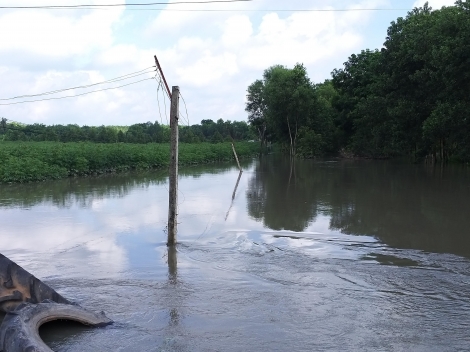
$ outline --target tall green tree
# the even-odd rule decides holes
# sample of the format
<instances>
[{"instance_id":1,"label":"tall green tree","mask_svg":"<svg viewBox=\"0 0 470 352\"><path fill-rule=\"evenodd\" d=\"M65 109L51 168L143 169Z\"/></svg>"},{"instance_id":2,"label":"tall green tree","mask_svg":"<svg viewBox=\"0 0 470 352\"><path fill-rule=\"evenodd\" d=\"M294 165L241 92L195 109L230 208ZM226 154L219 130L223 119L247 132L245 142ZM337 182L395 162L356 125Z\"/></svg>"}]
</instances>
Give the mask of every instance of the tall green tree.
<instances>
[{"instance_id":1,"label":"tall green tree","mask_svg":"<svg viewBox=\"0 0 470 352\"><path fill-rule=\"evenodd\" d=\"M264 82L261 80L257 80L248 87L247 92L247 99L245 111L248 112L248 120L252 127L257 131L259 139L261 144L261 149L265 144L266 140L267 124L267 117L266 115L267 109L264 96Z\"/></svg>"},{"instance_id":2,"label":"tall green tree","mask_svg":"<svg viewBox=\"0 0 470 352\"><path fill-rule=\"evenodd\" d=\"M392 153L391 142L393 130L388 113L386 99L383 92L385 79L382 66L382 53L377 50L364 50L359 54L352 54L342 69L335 69L332 73L332 83L338 94L334 100L334 105L338 112L335 121L339 131L339 141L342 146L352 151L356 154L377 157L387 156Z\"/></svg>"},{"instance_id":3,"label":"tall green tree","mask_svg":"<svg viewBox=\"0 0 470 352\"><path fill-rule=\"evenodd\" d=\"M410 12L405 19L400 18L390 26L383 52L383 62L388 78L387 94L389 102L389 110L403 141L403 147L421 154L431 154L443 161L463 150L468 150L467 138L463 139L461 132L470 133L468 119L470 79L469 69L470 61L470 17L468 1L457 1L456 6L448 7L435 11L427 4Z\"/></svg>"},{"instance_id":4,"label":"tall green tree","mask_svg":"<svg viewBox=\"0 0 470 352\"><path fill-rule=\"evenodd\" d=\"M263 80L258 80L249 86L246 107L250 124L258 131L261 143L268 137L279 143L286 148L291 156L296 156L299 140L310 149L314 145L320 145L321 135L311 129L312 123L316 119L317 107L315 89L308 76L305 68L301 63L290 69L280 65L273 66L264 71Z\"/></svg>"},{"instance_id":5,"label":"tall green tree","mask_svg":"<svg viewBox=\"0 0 470 352\"><path fill-rule=\"evenodd\" d=\"M289 146L289 153L292 157L296 155L299 132L302 127L306 126L309 116L314 113L315 99L313 86L303 65L297 64L293 69L289 69L282 66L275 66L267 70L264 75L265 81L265 100L267 108L268 122L278 141Z\"/></svg>"},{"instance_id":6,"label":"tall green tree","mask_svg":"<svg viewBox=\"0 0 470 352\"><path fill-rule=\"evenodd\" d=\"M341 69L334 70L332 82L338 94L333 105L337 110L336 123L340 145L353 151L356 155L376 157L403 155L411 155L416 158L432 155L434 160L445 161L451 157L463 160L470 160L470 142L466 137L470 132L470 122L468 116L470 109L470 6L468 1L458 0L456 5L433 11L427 2L423 7L412 9L405 18L399 18L390 24L382 51L363 50L360 54L351 56Z\"/></svg>"}]
</instances>

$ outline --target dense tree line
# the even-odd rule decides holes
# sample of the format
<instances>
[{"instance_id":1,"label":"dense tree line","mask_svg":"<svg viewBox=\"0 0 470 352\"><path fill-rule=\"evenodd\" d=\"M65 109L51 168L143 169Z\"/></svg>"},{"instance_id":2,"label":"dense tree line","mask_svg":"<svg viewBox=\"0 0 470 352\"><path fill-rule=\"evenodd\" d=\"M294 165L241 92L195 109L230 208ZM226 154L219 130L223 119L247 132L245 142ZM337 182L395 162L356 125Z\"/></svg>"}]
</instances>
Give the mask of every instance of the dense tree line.
<instances>
[{"instance_id":1,"label":"dense tree line","mask_svg":"<svg viewBox=\"0 0 470 352\"><path fill-rule=\"evenodd\" d=\"M399 18L390 25L382 50L364 50L360 53L351 55L343 68L332 71L332 79L317 85L310 82L304 67L298 64L292 70L282 66L273 66L265 71L262 80L258 80L249 86L246 106L249 122L257 132L262 143L269 141L277 142L292 154L307 157L343 151L359 156L378 158L400 156L410 156L417 160L425 159L446 161L450 159L470 161L470 33L470 4L468 0L459 0L453 6L434 11L426 4L409 12L406 18Z\"/></svg>"},{"instance_id":2,"label":"dense tree line","mask_svg":"<svg viewBox=\"0 0 470 352\"><path fill-rule=\"evenodd\" d=\"M9 123L4 118L0 124L0 140L11 141L46 141L75 142L86 141L102 143L114 143L118 142L133 143L169 143L170 135L169 127L155 122L140 123L129 126L79 126L74 124L64 125L55 125L47 126L43 124L34 124L26 125ZM179 137L181 142L190 143L210 142L215 143L227 141L234 141L250 140L254 138L249 125L245 122L217 120L217 122L208 119L202 121L200 125L184 126L179 126Z\"/></svg>"}]
</instances>

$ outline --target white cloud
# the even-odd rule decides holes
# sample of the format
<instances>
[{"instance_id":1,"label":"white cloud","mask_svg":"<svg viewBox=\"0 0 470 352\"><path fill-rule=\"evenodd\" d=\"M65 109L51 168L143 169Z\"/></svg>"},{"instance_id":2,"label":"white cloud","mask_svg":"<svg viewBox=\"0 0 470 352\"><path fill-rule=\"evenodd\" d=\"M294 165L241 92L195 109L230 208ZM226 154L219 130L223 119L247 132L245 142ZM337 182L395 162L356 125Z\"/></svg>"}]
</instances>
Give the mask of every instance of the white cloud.
<instances>
[{"instance_id":1,"label":"white cloud","mask_svg":"<svg viewBox=\"0 0 470 352\"><path fill-rule=\"evenodd\" d=\"M237 73L238 71L237 58L235 54L227 52L218 55L213 53L209 50L205 50L201 57L194 63L186 67L177 69L177 72L182 81L197 87L210 85L215 83L222 78L226 78Z\"/></svg>"},{"instance_id":2,"label":"white cloud","mask_svg":"<svg viewBox=\"0 0 470 352\"><path fill-rule=\"evenodd\" d=\"M112 41L112 24L119 20L123 10L116 9L108 11L93 11L78 18L67 16L58 16L51 12L45 12L41 10L34 10L10 12L0 17L0 33L8 33L8 35L3 35L0 44L0 51L15 50L23 50L31 54L51 56L69 57L75 55L83 55L94 49L111 45Z\"/></svg>"},{"instance_id":3,"label":"white cloud","mask_svg":"<svg viewBox=\"0 0 470 352\"><path fill-rule=\"evenodd\" d=\"M240 15L234 16L226 20L222 37L222 43L227 47L236 47L246 43L249 39L253 33L253 29L252 24L248 16L244 15Z\"/></svg>"},{"instance_id":4,"label":"white cloud","mask_svg":"<svg viewBox=\"0 0 470 352\"><path fill-rule=\"evenodd\" d=\"M323 15L316 13L296 13L284 19L279 18L278 14L269 14L264 17L258 32L252 39L251 43L242 52L240 59L247 67L255 69L262 69L278 63L291 66L298 62L308 65L313 64L332 55L350 51L361 42L361 37L356 33L336 25L336 17L332 14Z\"/></svg>"},{"instance_id":5,"label":"white cloud","mask_svg":"<svg viewBox=\"0 0 470 352\"><path fill-rule=\"evenodd\" d=\"M372 14L370 12L358 12L329 12L259 13L255 16L250 13L162 13L146 31L155 38L163 35L176 39L166 45L159 55L162 61L171 65L166 64L164 69L171 82L177 82L190 97L185 100L194 102L190 111L200 119L207 118L241 119L245 118L243 102L247 85L261 76L263 70L274 64L281 64L292 67L298 62L304 63L308 69L321 79L328 78L332 69L331 58L343 57L338 62L343 62L348 55L361 49L365 39L361 31ZM371 8L383 5L384 1L362 1L347 7ZM191 33L191 36L172 36L171 31L165 30L167 22L171 22L176 33ZM268 2L264 1L257 6L276 7ZM333 9L327 4L314 8ZM311 3L305 2L303 7L314 7ZM345 7L338 3L339 8Z\"/></svg>"},{"instance_id":6,"label":"white cloud","mask_svg":"<svg viewBox=\"0 0 470 352\"><path fill-rule=\"evenodd\" d=\"M247 85L262 75L262 71L272 65L279 64L291 67L298 62L304 63L314 80L323 80L352 53L368 47L367 40L368 23L377 13L360 11L344 12L282 12L268 11L186 12L182 11L136 12L129 15L120 8L109 10L63 11L10 11L0 13L0 33L10 33L0 41L0 81L10 83L0 85L0 98L33 93L93 83L139 70L153 64L153 54L158 55L169 85L179 85L188 105L191 123L197 123L204 118L245 119L243 102ZM149 81L120 89L69 99L21 105L0 106L0 115L12 120L27 122L129 125L138 122L160 120L156 95L157 83ZM182 5L177 9L196 9L201 10L225 7L235 10L248 9L255 10L291 8L318 9L370 8L389 6L386 0L328 1L314 4L310 1L302 0L292 4L277 0L261 0L256 2L221 5ZM96 3L112 3L112 0L92 0ZM159 102L163 110L162 94ZM35 4L32 0L24 4ZM17 4L11 0L7 4Z\"/></svg>"}]
</instances>

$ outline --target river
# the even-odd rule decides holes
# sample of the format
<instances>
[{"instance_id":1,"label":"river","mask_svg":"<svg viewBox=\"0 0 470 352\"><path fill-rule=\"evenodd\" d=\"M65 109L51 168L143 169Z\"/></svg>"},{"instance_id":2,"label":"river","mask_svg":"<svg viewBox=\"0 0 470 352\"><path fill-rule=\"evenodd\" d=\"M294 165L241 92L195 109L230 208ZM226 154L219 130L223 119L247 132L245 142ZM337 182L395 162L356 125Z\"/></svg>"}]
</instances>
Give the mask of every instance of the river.
<instances>
[{"instance_id":1,"label":"river","mask_svg":"<svg viewBox=\"0 0 470 352\"><path fill-rule=\"evenodd\" d=\"M42 338L56 351L427 351L468 351L470 343L470 169L462 166L436 167L380 161L290 161L279 156L244 162L244 171L234 192L239 173L232 163L180 169L178 246L174 252L165 246L168 199L168 174L163 171L109 175L21 185L2 185L0 189L0 251L70 299L94 311L105 311L116 323L102 329L91 329L72 324L48 324L41 329Z\"/></svg>"}]
</instances>

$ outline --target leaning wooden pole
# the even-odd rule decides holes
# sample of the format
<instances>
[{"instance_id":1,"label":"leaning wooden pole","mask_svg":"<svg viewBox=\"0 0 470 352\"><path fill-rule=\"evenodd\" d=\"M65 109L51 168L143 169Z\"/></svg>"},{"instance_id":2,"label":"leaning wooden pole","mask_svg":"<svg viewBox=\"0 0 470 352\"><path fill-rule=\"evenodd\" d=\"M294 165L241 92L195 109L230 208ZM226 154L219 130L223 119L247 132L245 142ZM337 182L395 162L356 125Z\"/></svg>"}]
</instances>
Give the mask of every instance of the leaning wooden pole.
<instances>
[{"instance_id":1,"label":"leaning wooden pole","mask_svg":"<svg viewBox=\"0 0 470 352\"><path fill-rule=\"evenodd\" d=\"M168 238L167 245L170 246L176 244L177 230L177 205L178 183L178 131L179 109L179 86L172 86L170 117L170 159L169 182L169 201L168 224Z\"/></svg>"},{"instance_id":2,"label":"leaning wooden pole","mask_svg":"<svg viewBox=\"0 0 470 352\"><path fill-rule=\"evenodd\" d=\"M242 169L240 165L238 157L233 143L231 143L232 148L237 164L240 171L242 171Z\"/></svg>"},{"instance_id":3,"label":"leaning wooden pole","mask_svg":"<svg viewBox=\"0 0 470 352\"><path fill-rule=\"evenodd\" d=\"M171 100L171 93L169 89L169 87L167 83L161 67L156 55L154 57L157 68L159 71L161 75L163 81L167 90L168 95Z\"/></svg>"}]
</instances>

